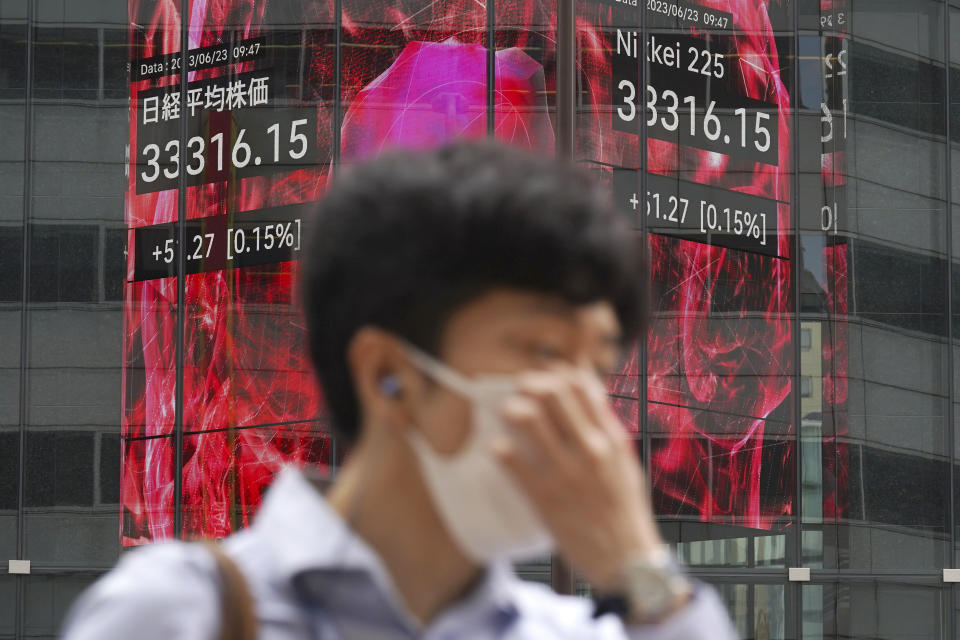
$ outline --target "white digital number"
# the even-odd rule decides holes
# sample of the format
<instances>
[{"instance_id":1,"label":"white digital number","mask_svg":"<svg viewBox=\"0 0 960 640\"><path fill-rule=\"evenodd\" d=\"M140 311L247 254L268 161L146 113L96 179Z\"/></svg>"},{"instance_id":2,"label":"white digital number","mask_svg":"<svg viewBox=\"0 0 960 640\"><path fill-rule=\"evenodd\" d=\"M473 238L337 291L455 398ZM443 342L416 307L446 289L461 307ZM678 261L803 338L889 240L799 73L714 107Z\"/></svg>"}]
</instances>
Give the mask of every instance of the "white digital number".
<instances>
[{"instance_id":1,"label":"white digital number","mask_svg":"<svg viewBox=\"0 0 960 640\"><path fill-rule=\"evenodd\" d=\"M296 127L307 124L307 119L299 119L292 122L291 127L290 141L291 145L300 144L301 146L300 150L296 152L291 148L289 152L292 159L300 159L306 155L308 148L308 141L306 136L302 133L296 133Z\"/></svg>"},{"instance_id":2,"label":"white digital number","mask_svg":"<svg viewBox=\"0 0 960 640\"><path fill-rule=\"evenodd\" d=\"M217 160L217 171L218 173L223 171L223 160L224 134L221 132L211 136L211 144L216 143L218 148L216 156Z\"/></svg>"},{"instance_id":3,"label":"white digital number","mask_svg":"<svg viewBox=\"0 0 960 640\"><path fill-rule=\"evenodd\" d=\"M189 139L187 146L188 151L192 149L196 143L196 150L193 151L190 157L197 160L198 164L195 168L192 163L186 165L186 170L188 174L193 176L198 175L203 172L205 165L205 160L203 152L205 144L203 136L197 136Z\"/></svg>"},{"instance_id":4,"label":"white digital number","mask_svg":"<svg viewBox=\"0 0 960 640\"><path fill-rule=\"evenodd\" d=\"M657 94L656 89L648 84L647 91L650 99L647 103L647 107L650 111L650 114L647 120L647 126L653 126L656 124L658 117L658 113L656 108Z\"/></svg>"},{"instance_id":5,"label":"white digital number","mask_svg":"<svg viewBox=\"0 0 960 640\"><path fill-rule=\"evenodd\" d=\"M144 182L153 182L160 176L160 167L158 161L160 153L160 147L156 144L148 144L143 150L144 155L152 153L153 157L147 159L147 166L153 169L152 174L148 174L146 170L141 172L141 177Z\"/></svg>"},{"instance_id":6,"label":"white digital number","mask_svg":"<svg viewBox=\"0 0 960 640\"><path fill-rule=\"evenodd\" d=\"M754 145L759 152L765 152L770 149L771 143L771 137L769 129L763 125L763 121L770 119L770 114L765 112L758 112L755 115L755 132L758 137L758 139L754 141ZM760 142L760 138L763 138L763 143Z\"/></svg>"},{"instance_id":7,"label":"white digital number","mask_svg":"<svg viewBox=\"0 0 960 640\"><path fill-rule=\"evenodd\" d=\"M245 133L245 129L240 129L232 151L232 159L233 165L237 168L245 168L250 161L252 156L252 152L251 148L247 143L243 142L243 137ZM238 156L240 151L244 155L242 160Z\"/></svg>"},{"instance_id":8,"label":"white digital number","mask_svg":"<svg viewBox=\"0 0 960 640\"><path fill-rule=\"evenodd\" d=\"M180 169L180 149L179 140L170 140L165 147L165 151L169 153L173 151L168 161L174 165L174 170L172 171L168 168L164 169L163 174L169 179L175 179L178 177Z\"/></svg>"},{"instance_id":9,"label":"white digital number","mask_svg":"<svg viewBox=\"0 0 960 640\"><path fill-rule=\"evenodd\" d=\"M186 144L184 158L186 174L192 177L201 175L206 167L206 155L210 153L216 157L215 164L211 158L211 169L215 167L217 173L221 173L228 162L235 168L242 169L253 163L260 165L261 158L255 154L255 149L244 139L248 130L241 128L233 141L229 160L225 160L226 148L224 131L211 136L208 143L205 137L200 135L191 137ZM181 146L179 140L173 139L163 145L151 143L143 147L141 164L147 167L138 174L143 183L154 183L162 176L169 180L177 180L181 170ZM309 124L309 120L305 118L291 121L288 154L291 159L298 160L306 156L310 147L308 133L299 129ZM280 163L280 123L274 123L266 130L273 143L273 164ZM625 102L632 107L628 118L621 113L628 120L635 116L636 107L631 101L634 97L632 92Z\"/></svg>"},{"instance_id":10,"label":"white digital number","mask_svg":"<svg viewBox=\"0 0 960 640\"><path fill-rule=\"evenodd\" d=\"M662 126L668 131L675 131L679 125L679 115L677 110L679 105L679 99L676 93L670 90L665 90L662 95L663 100L671 100L672 105L666 106L665 109L666 113L662 121ZM672 121L668 123L666 115L672 116Z\"/></svg>"},{"instance_id":11,"label":"white digital number","mask_svg":"<svg viewBox=\"0 0 960 640\"><path fill-rule=\"evenodd\" d=\"M820 140L823 143L830 142L833 138L833 117L826 103L821 103L821 110L823 115L820 118L822 129Z\"/></svg>"},{"instance_id":12,"label":"white digital number","mask_svg":"<svg viewBox=\"0 0 960 640\"><path fill-rule=\"evenodd\" d=\"M275 123L267 129L268 134L271 134L273 138L273 162L278 163L280 158L279 139L280 138L279 133L280 127L279 123Z\"/></svg>"},{"instance_id":13,"label":"white digital number","mask_svg":"<svg viewBox=\"0 0 960 640\"><path fill-rule=\"evenodd\" d=\"M627 92L623 97L623 103L629 109L624 111L624 106L617 107L617 113L621 120L627 122L632 122L636 116L636 87L630 80L621 80L618 86L618 90Z\"/></svg>"},{"instance_id":14,"label":"white digital number","mask_svg":"<svg viewBox=\"0 0 960 640\"><path fill-rule=\"evenodd\" d=\"M721 124L719 119L713 112L716 102L711 100L704 115L703 127L704 133L709 140L714 141L718 140L721 134Z\"/></svg>"}]
</instances>

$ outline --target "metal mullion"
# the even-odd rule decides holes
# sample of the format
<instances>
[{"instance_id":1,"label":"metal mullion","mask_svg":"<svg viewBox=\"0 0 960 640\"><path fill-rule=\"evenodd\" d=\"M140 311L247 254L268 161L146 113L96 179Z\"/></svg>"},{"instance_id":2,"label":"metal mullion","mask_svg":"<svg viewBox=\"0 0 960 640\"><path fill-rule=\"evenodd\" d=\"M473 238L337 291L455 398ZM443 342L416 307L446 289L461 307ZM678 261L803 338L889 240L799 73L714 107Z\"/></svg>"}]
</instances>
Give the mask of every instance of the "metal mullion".
<instances>
[{"instance_id":1,"label":"metal mullion","mask_svg":"<svg viewBox=\"0 0 960 640\"><path fill-rule=\"evenodd\" d=\"M784 581L784 568L759 568L739 567L717 568L702 568L686 565L684 571L695 578L700 578L712 580L721 580L736 581L740 583L775 585L791 584Z\"/></svg>"},{"instance_id":2,"label":"metal mullion","mask_svg":"<svg viewBox=\"0 0 960 640\"><path fill-rule=\"evenodd\" d=\"M334 81L332 147L332 163L329 170L331 177L338 171L341 158L341 125L342 101L342 0L334 0L334 25L335 35L334 58Z\"/></svg>"},{"instance_id":3,"label":"metal mullion","mask_svg":"<svg viewBox=\"0 0 960 640\"><path fill-rule=\"evenodd\" d=\"M954 449L956 444L955 428L954 421L955 417L953 391L954 378L953 327L953 268L954 250L952 236L953 228L952 150L950 110L951 101L950 54L950 3L944 0L945 16L942 26L944 30L945 92L945 133L946 155L945 161L946 217L946 227L945 234L947 245L947 292L946 301L947 323L946 328L948 347L947 387L949 428L948 433L950 466L951 496L955 479L956 453ZM950 552L951 566L956 567L957 559L955 533L956 520L955 503L951 498L949 505L949 522L952 545Z\"/></svg>"},{"instance_id":4,"label":"metal mullion","mask_svg":"<svg viewBox=\"0 0 960 640\"><path fill-rule=\"evenodd\" d=\"M653 289L652 274L652 267L649 262L650 258L650 239L645 215L640 215L639 230L648 264L646 289L648 318L648 331L643 334L638 342L638 408L639 418L638 422L641 433L643 466L652 492L651 443L648 414L648 390L647 377L649 358L649 332L652 328L653 310L653 299L649 292ZM645 8L639 10L640 16L639 30L641 41L640 52L637 57L639 87L636 88L639 95L645 95L647 79L646 43L648 42L647 12ZM647 193L647 122L645 107L639 118L640 128L638 143L638 159L640 196Z\"/></svg>"},{"instance_id":5,"label":"metal mullion","mask_svg":"<svg viewBox=\"0 0 960 640\"><path fill-rule=\"evenodd\" d=\"M558 157L572 160L574 151L575 129L577 98L576 48L577 42L575 20L575 0L557 0L557 56L556 97L557 121L556 148Z\"/></svg>"},{"instance_id":6,"label":"metal mullion","mask_svg":"<svg viewBox=\"0 0 960 640\"><path fill-rule=\"evenodd\" d=\"M956 513L955 495L956 477L956 433L954 401L955 368L953 325L953 261L954 257L953 236L952 150L950 113L951 99L951 68L950 29L951 7L948 1L944 0L944 18L942 22L944 42L944 77L945 152L946 226L945 231L946 245L946 316L947 372L946 380L947 400L947 444L950 463L948 471L949 488L948 513L949 541L950 547L947 554L952 568L957 566ZM940 592L946 595L944 622L949 639L956 637L955 590L951 584Z\"/></svg>"},{"instance_id":7,"label":"metal mullion","mask_svg":"<svg viewBox=\"0 0 960 640\"><path fill-rule=\"evenodd\" d=\"M98 84L97 99L102 102L104 100L105 92L104 63L105 53L104 49L105 45L105 31L103 26L97 27L97 38L98 46L97 50L98 78Z\"/></svg>"},{"instance_id":8,"label":"metal mullion","mask_svg":"<svg viewBox=\"0 0 960 640\"><path fill-rule=\"evenodd\" d=\"M107 257L107 251L106 247L107 237L107 227L101 222L97 227L97 265L96 288L97 302L103 304L106 300L106 273L105 264Z\"/></svg>"},{"instance_id":9,"label":"metal mullion","mask_svg":"<svg viewBox=\"0 0 960 640\"><path fill-rule=\"evenodd\" d=\"M300 31L300 47L298 59L298 98L301 103L305 101L306 67L306 53L308 45L307 30L306 24L302 24Z\"/></svg>"},{"instance_id":10,"label":"metal mullion","mask_svg":"<svg viewBox=\"0 0 960 640\"><path fill-rule=\"evenodd\" d=\"M792 407L794 426L795 465L794 476L795 531L793 549L794 558L792 563L788 561L787 566L803 566L803 482L801 416L800 400L798 393L802 374L801 367L801 348L799 336L802 330L800 301L801 296L800 273L801 246L799 217L800 203L800 153L797 141L800 123L797 92L800 85L799 59L799 37L800 17L799 2L794 2L792 26L792 85L794 89L791 96L790 130L792 134L792 163L790 217L794 238L790 272L793 286L793 308L791 318L793 326L792 341L794 364ZM792 598L794 613L792 617L794 638L801 639L803 632L803 606L802 585L798 585L791 592L785 593L785 601ZM788 591L791 583L786 581ZM819 35L822 41L822 30Z\"/></svg>"},{"instance_id":11,"label":"metal mullion","mask_svg":"<svg viewBox=\"0 0 960 640\"><path fill-rule=\"evenodd\" d=\"M98 430L93 432L93 440L94 444L92 466L93 464L93 509L96 509L102 502L102 482L100 469L102 464L102 444L104 432Z\"/></svg>"},{"instance_id":12,"label":"metal mullion","mask_svg":"<svg viewBox=\"0 0 960 640\"><path fill-rule=\"evenodd\" d=\"M940 570L934 570L898 573L880 573L856 570L818 569L812 574L810 583L798 583L802 584L818 584L844 582L900 582L934 588L941 584L942 578ZM707 568L688 566L684 568L691 576L715 579L720 578L767 584L796 584L785 581L785 569L781 567L769 567L753 568L747 567Z\"/></svg>"},{"instance_id":13,"label":"metal mullion","mask_svg":"<svg viewBox=\"0 0 960 640\"><path fill-rule=\"evenodd\" d=\"M177 186L177 280L176 320L175 341L176 356L175 391L174 458L174 492L173 537L178 538L182 537L182 481L184 424L184 382L185 348L184 340L185 326L185 294L186 224L186 171L179 171ZM179 141L180 149L186 149L188 131L187 96L189 32L189 0L180 0L181 19L180 48L180 96Z\"/></svg>"},{"instance_id":14,"label":"metal mullion","mask_svg":"<svg viewBox=\"0 0 960 640\"><path fill-rule=\"evenodd\" d=\"M556 94L557 123L556 138L556 156L567 161L572 161L574 154L577 78L576 73L576 51L575 0L557 0L557 6L557 41ZM565 594L575 593L575 576L558 555L553 555L551 562L551 585L555 591ZM495 0L487 0L489 5Z\"/></svg>"},{"instance_id":15,"label":"metal mullion","mask_svg":"<svg viewBox=\"0 0 960 640\"><path fill-rule=\"evenodd\" d=\"M21 304L19 394L18 421L18 477L16 551L17 559L25 559L25 518L24 503L25 499L26 465L26 427L28 419L29 332L28 309L30 273L30 236L29 229L32 207L32 168L30 163L32 155L33 101L33 84L35 4L33 0L27 0L25 75L24 102L24 157L21 271ZM25 580L24 576L15 576L14 634L16 638L23 638Z\"/></svg>"},{"instance_id":16,"label":"metal mullion","mask_svg":"<svg viewBox=\"0 0 960 640\"><path fill-rule=\"evenodd\" d=\"M486 59L486 121L487 137L493 139L495 135L496 122L495 113L496 66L495 45L495 31L496 9L495 0L486 0L486 38L487 42Z\"/></svg>"}]
</instances>

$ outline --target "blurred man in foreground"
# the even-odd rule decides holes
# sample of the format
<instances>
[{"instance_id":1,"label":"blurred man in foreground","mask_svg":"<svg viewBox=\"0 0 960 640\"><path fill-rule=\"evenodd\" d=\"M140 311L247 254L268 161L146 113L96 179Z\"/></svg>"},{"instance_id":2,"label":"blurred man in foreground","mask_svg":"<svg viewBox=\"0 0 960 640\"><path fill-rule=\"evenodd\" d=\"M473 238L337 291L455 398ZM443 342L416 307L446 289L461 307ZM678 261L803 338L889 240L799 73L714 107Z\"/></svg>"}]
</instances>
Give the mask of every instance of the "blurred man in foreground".
<instances>
[{"instance_id":1,"label":"blurred man in foreground","mask_svg":"<svg viewBox=\"0 0 960 640\"><path fill-rule=\"evenodd\" d=\"M275 481L253 526L225 541L226 559L198 544L164 543L136 551L82 597L67 622L66 638L223 638L233 618L229 604L238 582L252 594L254 614L244 632L271 639L513 638L517 639L734 638L731 626L713 591L690 581L661 540L631 440L609 408L601 376L615 367L622 346L642 335L645 325L645 267L636 237L607 207L591 180L572 167L495 146L460 143L435 152L390 155L342 176L322 202L301 267L303 300L312 356L338 437L352 444L347 461L324 496L308 476L290 468ZM598 601L563 596L516 578L509 563L543 556L557 552L593 586ZM223 570L224 564L239 568L240 579Z\"/></svg>"}]
</instances>

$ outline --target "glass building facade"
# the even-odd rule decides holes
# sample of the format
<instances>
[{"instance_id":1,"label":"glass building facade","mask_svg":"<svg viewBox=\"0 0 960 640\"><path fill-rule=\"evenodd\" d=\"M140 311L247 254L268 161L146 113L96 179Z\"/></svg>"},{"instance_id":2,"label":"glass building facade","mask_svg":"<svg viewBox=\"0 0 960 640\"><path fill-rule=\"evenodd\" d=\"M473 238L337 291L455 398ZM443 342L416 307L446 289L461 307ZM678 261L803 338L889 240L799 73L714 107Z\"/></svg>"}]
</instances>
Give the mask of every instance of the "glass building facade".
<instances>
[{"instance_id":1,"label":"glass building facade","mask_svg":"<svg viewBox=\"0 0 960 640\"><path fill-rule=\"evenodd\" d=\"M128 0L0 0L0 559L30 561L0 569L0 638L52 638L73 598L114 563L122 550L155 540L225 535L247 525L274 473L287 461L336 469L345 452L331 432L306 359L293 291L302 222L338 171L390 147L431 147L454 138L492 138L544 154L570 155L609 186L612 200L651 249L652 331L608 378L609 392L647 467L660 525L694 575L719 587L743 638L960 638L960 592L942 570L958 567L960 476L960 6L952 0L573 0L571 15L559 0ZM576 589L560 566L546 562L520 567L525 576ZM790 580L790 568L809 568L809 581Z\"/></svg>"}]
</instances>

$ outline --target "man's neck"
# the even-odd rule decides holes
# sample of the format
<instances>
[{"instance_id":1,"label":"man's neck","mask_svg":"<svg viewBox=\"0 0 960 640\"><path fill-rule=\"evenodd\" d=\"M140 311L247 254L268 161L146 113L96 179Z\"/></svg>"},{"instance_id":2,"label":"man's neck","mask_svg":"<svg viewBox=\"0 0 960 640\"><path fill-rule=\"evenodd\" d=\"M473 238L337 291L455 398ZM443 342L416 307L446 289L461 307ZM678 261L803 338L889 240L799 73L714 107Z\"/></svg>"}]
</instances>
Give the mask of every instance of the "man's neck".
<instances>
[{"instance_id":1,"label":"man's neck","mask_svg":"<svg viewBox=\"0 0 960 640\"><path fill-rule=\"evenodd\" d=\"M408 610L422 623L428 622L440 612L465 594L476 582L481 572L456 546L441 521L420 475L416 460L397 434L381 434L376 442L361 441L352 452L327 495L328 501L341 516L377 553L387 569Z\"/></svg>"}]
</instances>

